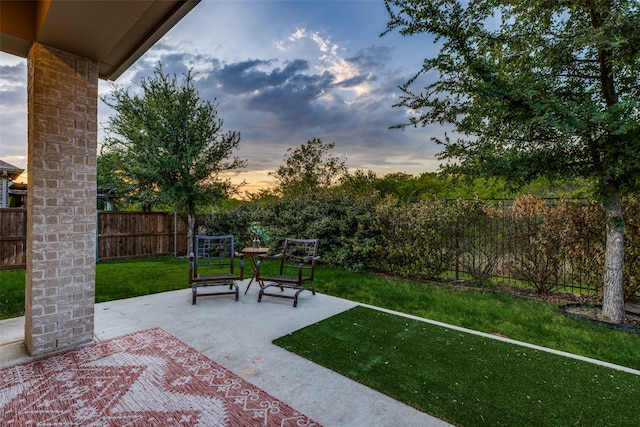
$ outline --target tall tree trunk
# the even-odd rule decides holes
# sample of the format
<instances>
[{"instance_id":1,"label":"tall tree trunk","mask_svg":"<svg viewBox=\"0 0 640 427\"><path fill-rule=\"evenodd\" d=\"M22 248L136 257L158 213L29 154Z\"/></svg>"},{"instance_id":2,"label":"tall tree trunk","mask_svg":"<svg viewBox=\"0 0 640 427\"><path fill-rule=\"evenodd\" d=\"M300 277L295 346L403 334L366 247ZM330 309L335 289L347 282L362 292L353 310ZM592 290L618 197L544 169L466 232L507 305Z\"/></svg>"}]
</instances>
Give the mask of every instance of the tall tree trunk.
<instances>
[{"instance_id":1,"label":"tall tree trunk","mask_svg":"<svg viewBox=\"0 0 640 427\"><path fill-rule=\"evenodd\" d=\"M195 246L195 239L194 235L195 223L195 217L194 213L190 212L187 215L187 250L187 254L189 254L196 251Z\"/></svg>"},{"instance_id":2,"label":"tall tree trunk","mask_svg":"<svg viewBox=\"0 0 640 427\"><path fill-rule=\"evenodd\" d=\"M605 203L606 221L606 243L604 269L603 307L602 314L613 323L622 323L624 319L624 300L623 277L624 247L624 227L622 207L619 196L616 191Z\"/></svg>"},{"instance_id":3,"label":"tall tree trunk","mask_svg":"<svg viewBox=\"0 0 640 427\"><path fill-rule=\"evenodd\" d=\"M606 237L605 262L603 297L603 315L614 323L621 323L624 319L624 300L623 277L624 247L624 225L622 207L617 186L609 184L609 188L605 191ZM611 107L619 102L619 96L615 86L613 53L609 44L603 43L598 46L598 59L602 94L607 106ZM608 0L599 5L594 2L587 2L588 11L593 28L600 31L602 25L613 10L612 0ZM616 164L616 159L609 159L612 166ZM616 141L607 141L615 146ZM612 153L618 153L614 149Z\"/></svg>"}]
</instances>

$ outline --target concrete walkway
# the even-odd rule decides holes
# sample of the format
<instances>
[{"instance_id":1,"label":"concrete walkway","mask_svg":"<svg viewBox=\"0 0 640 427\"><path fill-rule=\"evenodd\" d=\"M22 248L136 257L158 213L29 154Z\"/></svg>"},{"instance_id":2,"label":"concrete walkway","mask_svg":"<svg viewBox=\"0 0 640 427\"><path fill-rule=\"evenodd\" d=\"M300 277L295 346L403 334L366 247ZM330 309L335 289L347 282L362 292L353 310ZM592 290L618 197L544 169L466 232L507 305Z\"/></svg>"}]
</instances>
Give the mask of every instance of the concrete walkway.
<instances>
[{"instance_id":1,"label":"concrete walkway","mask_svg":"<svg viewBox=\"0 0 640 427\"><path fill-rule=\"evenodd\" d=\"M188 289L104 303L95 304L95 337L101 340L152 327L160 327L238 375L327 427L395 426L412 427L450 426L444 422L278 347L271 343L274 339L354 307L357 303L320 294L301 293L298 308L293 308L291 300L269 297L264 297L261 303L257 302L258 287L253 283L247 295L242 295L248 280L241 284L241 299L236 303L231 295L201 298L195 306L191 305L191 291ZM24 317L0 321L0 367L28 359L22 343L24 336Z\"/></svg>"}]
</instances>

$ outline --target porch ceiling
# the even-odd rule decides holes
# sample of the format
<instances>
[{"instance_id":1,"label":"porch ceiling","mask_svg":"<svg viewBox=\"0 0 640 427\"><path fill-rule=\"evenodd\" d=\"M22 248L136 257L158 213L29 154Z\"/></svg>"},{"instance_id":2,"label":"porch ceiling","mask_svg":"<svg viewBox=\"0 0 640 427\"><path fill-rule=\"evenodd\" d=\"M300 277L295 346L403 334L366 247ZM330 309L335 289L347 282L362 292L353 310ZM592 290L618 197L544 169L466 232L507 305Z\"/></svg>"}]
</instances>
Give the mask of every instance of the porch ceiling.
<instances>
[{"instance_id":1,"label":"porch ceiling","mask_svg":"<svg viewBox=\"0 0 640 427\"><path fill-rule=\"evenodd\" d=\"M140 0L120 1L98 0L1 0L0 5L0 49L5 52L22 57L26 57L33 42L35 42L98 61L100 78L114 80L118 77L191 10L201 0Z\"/></svg>"}]
</instances>

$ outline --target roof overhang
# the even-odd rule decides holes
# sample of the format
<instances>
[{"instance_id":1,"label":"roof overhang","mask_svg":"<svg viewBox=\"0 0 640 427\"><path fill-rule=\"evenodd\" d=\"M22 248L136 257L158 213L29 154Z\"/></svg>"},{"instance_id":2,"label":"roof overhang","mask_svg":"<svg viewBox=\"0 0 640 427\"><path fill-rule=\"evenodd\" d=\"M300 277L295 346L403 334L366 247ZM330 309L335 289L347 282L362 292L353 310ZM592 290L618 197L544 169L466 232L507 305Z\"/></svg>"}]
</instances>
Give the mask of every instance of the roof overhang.
<instances>
[{"instance_id":1,"label":"roof overhang","mask_svg":"<svg viewBox=\"0 0 640 427\"><path fill-rule=\"evenodd\" d=\"M104 79L115 80L162 37L191 10L198 4L200 0L136 0L120 1L98 0L1 0L0 5L0 49L4 52L23 57L27 56L32 44L35 42L97 61L99 65L99 76Z\"/></svg>"},{"instance_id":2,"label":"roof overhang","mask_svg":"<svg viewBox=\"0 0 640 427\"><path fill-rule=\"evenodd\" d=\"M17 167L0 160L0 177L5 178L10 180L14 180L18 178L25 170Z\"/></svg>"}]
</instances>

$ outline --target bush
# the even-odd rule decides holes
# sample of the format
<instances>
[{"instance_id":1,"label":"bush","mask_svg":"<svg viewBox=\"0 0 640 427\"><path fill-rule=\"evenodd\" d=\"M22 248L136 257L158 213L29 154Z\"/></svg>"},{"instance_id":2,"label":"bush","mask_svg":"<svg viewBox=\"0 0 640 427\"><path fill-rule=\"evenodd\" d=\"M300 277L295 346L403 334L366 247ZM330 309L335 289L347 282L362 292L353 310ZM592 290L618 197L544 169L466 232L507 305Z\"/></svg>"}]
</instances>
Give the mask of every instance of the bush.
<instances>
[{"instance_id":1,"label":"bush","mask_svg":"<svg viewBox=\"0 0 640 427\"><path fill-rule=\"evenodd\" d=\"M264 229L269 237L267 243L272 253L276 253L282 249L282 245L286 237L304 238L320 238L320 253L322 262L333 267L354 270L360 270L371 267L371 262L375 240L372 235L371 222L378 200L377 196L362 196L349 198L329 191L305 197L289 197L276 199L266 204L254 202L229 211L216 212L209 217L206 225L208 234L231 233L240 241L250 246L252 238L248 230L254 221Z\"/></svg>"},{"instance_id":2,"label":"bush","mask_svg":"<svg viewBox=\"0 0 640 427\"><path fill-rule=\"evenodd\" d=\"M553 232L554 221L550 221L550 207L542 200L528 195L515 200L511 208L511 228L510 239L517 239L508 246L516 249L509 253L508 262L509 267L514 277L531 285L541 294L547 294L558 289L560 285L561 272L560 247L561 243L559 235Z\"/></svg>"},{"instance_id":3,"label":"bush","mask_svg":"<svg viewBox=\"0 0 640 427\"><path fill-rule=\"evenodd\" d=\"M451 268L452 248L445 236L451 222L450 210L445 202L441 200L425 201L407 204L399 204L394 198L388 198L378 206L374 231L377 236L376 254L378 270L401 275L407 277L413 276L429 278L436 278L445 271Z\"/></svg>"},{"instance_id":4,"label":"bush","mask_svg":"<svg viewBox=\"0 0 640 427\"><path fill-rule=\"evenodd\" d=\"M637 302L640 298L640 197L627 197L624 201L624 214L626 223L624 272L623 279L624 280L625 300L631 302Z\"/></svg>"},{"instance_id":5,"label":"bush","mask_svg":"<svg viewBox=\"0 0 640 427\"><path fill-rule=\"evenodd\" d=\"M506 276L522 281L541 294L547 294L565 287L580 287L602 294L605 227L602 207L594 202L556 201L555 205L529 195L515 199L510 209L494 207L481 200L430 200L404 204L391 197L381 198L377 195L346 195L334 190L299 197L274 198L264 202L255 201L208 215L205 222L208 234L235 234L239 246L251 246L250 226L255 223L270 239L264 242L274 254L281 250L285 237L319 238L321 261L330 266L350 270L366 270L418 278L439 279L448 271L467 274L476 285L487 286L495 276ZM632 301L640 291L640 198L625 198L626 240L624 274L626 299Z\"/></svg>"},{"instance_id":6,"label":"bush","mask_svg":"<svg viewBox=\"0 0 640 427\"><path fill-rule=\"evenodd\" d=\"M506 240L504 215L501 215L501 211L491 207L479 199L469 200L458 199L449 214L455 217L454 227L451 232L455 249L456 272L462 270L469 274L474 285L485 287L491 283L491 277L497 274L499 263L503 258L506 251Z\"/></svg>"}]
</instances>

